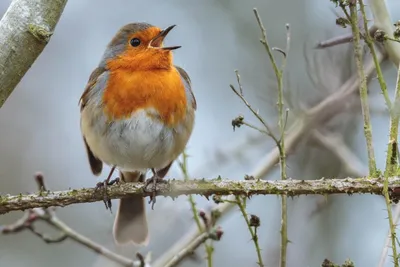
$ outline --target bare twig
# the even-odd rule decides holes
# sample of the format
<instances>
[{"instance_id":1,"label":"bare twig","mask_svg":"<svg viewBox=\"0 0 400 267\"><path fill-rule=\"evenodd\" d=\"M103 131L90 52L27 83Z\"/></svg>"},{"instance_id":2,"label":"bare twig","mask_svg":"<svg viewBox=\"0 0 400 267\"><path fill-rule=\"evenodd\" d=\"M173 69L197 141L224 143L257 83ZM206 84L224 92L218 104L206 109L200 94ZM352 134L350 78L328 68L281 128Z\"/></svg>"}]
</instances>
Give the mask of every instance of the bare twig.
<instances>
[{"instance_id":1,"label":"bare twig","mask_svg":"<svg viewBox=\"0 0 400 267\"><path fill-rule=\"evenodd\" d=\"M258 112L254 110L250 104L239 91L237 91L235 87L233 85L229 85L232 90L242 101L248 108L258 120L262 123L266 130L267 135L269 136L277 143L279 142L277 138L274 136L270 127L259 114ZM239 85L240 90L243 90L240 81L240 77L238 71L236 70L235 72L237 76L237 80Z\"/></svg>"},{"instance_id":2,"label":"bare twig","mask_svg":"<svg viewBox=\"0 0 400 267\"><path fill-rule=\"evenodd\" d=\"M220 240L221 237L223 233L220 229L216 229L214 233L204 232L202 233L187 246L181 250L175 255L164 265L154 265L157 267L172 267L176 266L186 257L194 252L198 247L209 239Z\"/></svg>"},{"instance_id":3,"label":"bare twig","mask_svg":"<svg viewBox=\"0 0 400 267\"><path fill-rule=\"evenodd\" d=\"M389 247L392 239L391 238L391 230L389 229L387 236L385 240L385 244L382 251L381 258L380 258L378 267L384 267L385 265L386 258L388 254ZM394 211L393 220L394 225L397 225L399 221L400 217L400 204L396 204L396 207Z\"/></svg>"},{"instance_id":4,"label":"bare twig","mask_svg":"<svg viewBox=\"0 0 400 267\"><path fill-rule=\"evenodd\" d=\"M0 109L16 86L41 53L48 42L68 0L13 0L7 11L0 21L0 55Z\"/></svg>"},{"instance_id":5,"label":"bare twig","mask_svg":"<svg viewBox=\"0 0 400 267\"><path fill-rule=\"evenodd\" d=\"M262 34L261 42L264 46L269 58L276 76L278 87L278 124L280 131L280 139L276 142L279 153L279 158L281 178L283 180L287 179L286 170L285 136L285 125L286 127L284 110L283 83L283 74L286 66L287 58L290 46L290 27L288 23L286 26L286 35L287 39L285 51L279 48L272 48L271 50L267 37L266 30L256 8L253 9L253 10ZM281 218L281 246L280 267L286 267L286 259L288 239L287 234L287 200L284 194L281 199L281 207L282 211ZM274 50L281 52L283 55L282 65L280 69L278 67L272 52Z\"/></svg>"},{"instance_id":6,"label":"bare twig","mask_svg":"<svg viewBox=\"0 0 400 267\"><path fill-rule=\"evenodd\" d=\"M387 151L386 167L385 172L388 177L396 173L398 165L397 155L398 149L398 136L399 118L399 114L390 109L390 118L389 139ZM397 106L400 101L400 66L399 64L397 75L397 81L395 91L395 98L394 102Z\"/></svg>"},{"instance_id":7,"label":"bare twig","mask_svg":"<svg viewBox=\"0 0 400 267\"><path fill-rule=\"evenodd\" d=\"M196 206L196 204L192 195L189 195L188 199L190 204L194 219L195 222L198 228L198 231L201 232L207 231L208 230L204 228L202 224L199 216L199 212ZM212 267L213 259L213 255L214 249L212 241L208 243L207 244L207 240L208 239L204 240L205 250L207 255L207 259L208 267ZM189 181L190 179L188 171L187 162L188 154L187 156L186 151L185 151L182 156L182 160L179 164L179 165L184 176L184 181ZM178 255L185 255L185 253L181 253Z\"/></svg>"},{"instance_id":8,"label":"bare twig","mask_svg":"<svg viewBox=\"0 0 400 267\"><path fill-rule=\"evenodd\" d=\"M397 248L396 239L397 241L396 232L396 225L393 220L392 210L390 200L389 182L389 178L392 173L396 173L398 168L397 156L398 148L398 141L397 143L398 133L399 117L395 114L391 113L390 130L390 137L389 144L390 150L386 153L390 153L387 158L388 161L386 165L385 175L385 179L383 192L387 209L389 225L389 230L391 234L391 238L393 258L395 267L399 267L399 256L397 253ZM396 87L395 94L396 101L400 100L400 65L398 71L397 83Z\"/></svg>"},{"instance_id":9,"label":"bare twig","mask_svg":"<svg viewBox=\"0 0 400 267\"><path fill-rule=\"evenodd\" d=\"M366 141L367 147L368 158L369 164L369 175L373 176L377 174L377 169L375 159L375 155L372 140L372 126L370 116L369 105L368 101L367 80L363 66L363 59L361 47L360 42L360 32L358 26L357 6L356 1L354 4L350 2L349 6L351 19L351 26L353 35L354 53L355 53L356 65L358 70L358 74L360 81L360 97L361 101L362 111L364 122L364 133ZM342 10L346 11L346 7L342 6Z\"/></svg>"},{"instance_id":10,"label":"bare twig","mask_svg":"<svg viewBox=\"0 0 400 267\"><path fill-rule=\"evenodd\" d=\"M236 196L236 203L238 206L244 218L249 231L256 250L258 260L257 264L261 267L264 267L264 265L261 253L261 249L259 245L257 231L257 229L259 225L259 221L258 219L258 224L257 226L253 225L252 224L248 214L247 215L245 204L246 200L247 199L242 197Z\"/></svg>"},{"instance_id":11,"label":"bare twig","mask_svg":"<svg viewBox=\"0 0 400 267\"><path fill-rule=\"evenodd\" d=\"M27 211L21 219L12 224L4 226L0 226L0 232L4 234L15 234L27 229L34 233L37 236L47 243L58 243L68 239L70 239L103 256L115 262L127 267L136 267L143 266L142 261L135 261L117 254L98 244L86 237L76 232L60 220L57 217L53 209L35 208ZM55 228L60 232L58 236L52 237L38 231L34 228L34 223L39 220L45 222ZM35 179L38 185L40 191L46 188L44 182L43 175L39 173L35 175Z\"/></svg>"},{"instance_id":12,"label":"bare twig","mask_svg":"<svg viewBox=\"0 0 400 267\"><path fill-rule=\"evenodd\" d=\"M239 116L233 119L232 122L233 129L235 132L236 127L239 128L243 125L244 125L259 132L268 136L270 136L270 132L269 132L254 125L244 120L244 117L241 115L239 115ZM235 88L234 90L236 90Z\"/></svg>"},{"instance_id":13,"label":"bare twig","mask_svg":"<svg viewBox=\"0 0 400 267\"><path fill-rule=\"evenodd\" d=\"M377 57L374 45L374 40L371 36L370 32L366 30L365 34L364 39L369 48L371 53L374 60L375 65L378 79L384 99L389 111L392 109L392 104L390 100L389 96L385 79L384 79L380 64L379 63L377 59ZM359 2L362 19L364 24L364 28L367 28L368 19L367 18L363 0L360 0Z\"/></svg>"}]
</instances>

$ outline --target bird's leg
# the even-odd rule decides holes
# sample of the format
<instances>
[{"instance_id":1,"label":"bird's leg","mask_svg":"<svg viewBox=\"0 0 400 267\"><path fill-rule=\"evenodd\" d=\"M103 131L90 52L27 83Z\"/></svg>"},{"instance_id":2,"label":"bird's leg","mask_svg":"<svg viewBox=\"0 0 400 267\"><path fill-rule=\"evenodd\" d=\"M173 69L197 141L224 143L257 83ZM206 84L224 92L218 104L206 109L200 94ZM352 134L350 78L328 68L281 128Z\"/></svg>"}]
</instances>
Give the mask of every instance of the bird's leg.
<instances>
[{"instance_id":1,"label":"bird's leg","mask_svg":"<svg viewBox=\"0 0 400 267\"><path fill-rule=\"evenodd\" d=\"M111 179L112 175L115 170L116 166L113 166L111 169L109 174L107 178L102 182L97 183L95 189L96 192L99 188L103 188L104 192L104 198L103 200L107 210L109 208L112 213L111 209L112 203L110 198L108 197L107 192L107 186L109 186L119 182L119 178L118 177L112 180Z\"/></svg>"},{"instance_id":2,"label":"bird's leg","mask_svg":"<svg viewBox=\"0 0 400 267\"><path fill-rule=\"evenodd\" d=\"M152 209L154 209L154 205L156 202L156 187L157 183L166 183L168 182L162 179L166 176L166 175L172 164L172 161L171 163L162 169L156 172L154 168L151 168L153 175L152 177L146 180L144 189L145 188L147 188L147 186L151 183L153 184L152 189L152 196L150 196L150 199L149 204L152 204Z\"/></svg>"}]
</instances>

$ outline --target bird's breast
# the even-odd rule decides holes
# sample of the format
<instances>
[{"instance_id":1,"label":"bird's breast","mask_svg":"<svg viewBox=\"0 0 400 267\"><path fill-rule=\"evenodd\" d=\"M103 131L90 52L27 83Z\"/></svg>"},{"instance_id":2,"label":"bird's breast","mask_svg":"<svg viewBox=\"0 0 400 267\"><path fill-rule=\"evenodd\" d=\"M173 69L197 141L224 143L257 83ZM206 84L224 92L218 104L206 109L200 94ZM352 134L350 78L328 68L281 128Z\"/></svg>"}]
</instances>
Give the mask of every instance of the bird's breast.
<instances>
[{"instance_id":1,"label":"bird's breast","mask_svg":"<svg viewBox=\"0 0 400 267\"><path fill-rule=\"evenodd\" d=\"M128 118L135 112L141 110L151 110L156 111L147 114L154 119L158 120L171 127L175 126L185 119L187 104L184 85L178 72L174 67L169 70L141 71L131 71L127 69L119 69L110 71L110 75L105 88L103 96L104 111L109 120L124 119Z\"/></svg>"}]
</instances>

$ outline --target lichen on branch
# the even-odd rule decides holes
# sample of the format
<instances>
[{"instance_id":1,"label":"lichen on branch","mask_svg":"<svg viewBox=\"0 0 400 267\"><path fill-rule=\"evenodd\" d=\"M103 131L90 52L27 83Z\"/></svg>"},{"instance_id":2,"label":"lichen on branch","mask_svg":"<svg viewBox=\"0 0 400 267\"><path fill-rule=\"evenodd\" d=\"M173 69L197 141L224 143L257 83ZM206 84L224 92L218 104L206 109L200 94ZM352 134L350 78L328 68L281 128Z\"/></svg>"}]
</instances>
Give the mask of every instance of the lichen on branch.
<instances>
[{"instance_id":1,"label":"lichen on branch","mask_svg":"<svg viewBox=\"0 0 400 267\"><path fill-rule=\"evenodd\" d=\"M381 178L376 178L366 179L366 177L358 178L334 179L304 180L295 180L291 179L266 181L262 180L229 180L220 178L207 180L208 179L195 179L190 181L170 180L169 183L157 185L157 196L164 196L177 197L181 195L198 194L208 198L213 195L241 195L249 197L253 195L281 195L292 196L305 195L348 194L373 194L382 195L384 180ZM103 201L104 197L104 192L90 188L84 188L62 191L42 191L37 193L14 195L15 196L7 195L0 196L0 215L11 211L56 206L62 207L74 204ZM152 194L151 190L145 188L145 183L126 183L107 187L107 193L110 199L117 199L128 196L139 195L146 197ZM395 198L400 194L400 177L392 177L388 179L390 195Z\"/></svg>"}]
</instances>

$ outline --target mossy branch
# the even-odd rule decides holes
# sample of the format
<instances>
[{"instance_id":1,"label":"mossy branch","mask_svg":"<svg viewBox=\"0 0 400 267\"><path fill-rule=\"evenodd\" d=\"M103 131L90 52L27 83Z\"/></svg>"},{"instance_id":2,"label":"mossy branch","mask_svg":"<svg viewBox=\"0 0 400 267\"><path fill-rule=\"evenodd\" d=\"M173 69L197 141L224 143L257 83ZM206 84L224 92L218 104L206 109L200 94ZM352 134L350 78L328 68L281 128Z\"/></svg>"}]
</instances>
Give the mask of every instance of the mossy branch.
<instances>
[{"instance_id":1,"label":"mossy branch","mask_svg":"<svg viewBox=\"0 0 400 267\"><path fill-rule=\"evenodd\" d=\"M278 180L274 181L254 180L235 181L218 178L209 180L201 179L186 181L170 180L169 183L157 185L157 195L162 196L177 197L181 195L185 195L196 194L208 197L212 195L241 195L249 197L255 195L281 195L292 196L305 195L350 194L373 194L382 195L384 180L383 178L376 178L366 179L366 177L358 178L334 179L306 180ZM30 194L8 195L0 196L0 214L18 210L25 210L35 208L47 208L53 206L57 206L62 207L74 204L103 201L104 197L103 192L94 188L85 188L62 191L44 191ZM108 189L108 195L110 199L119 199L123 197L138 195L145 197L152 195L151 189L144 189L144 183L125 183L107 187ZM400 177L393 177L388 179L388 187L392 197L400 196Z\"/></svg>"},{"instance_id":2,"label":"mossy branch","mask_svg":"<svg viewBox=\"0 0 400 267\"><path fill-rule=\"evenodd\" d=\"M360 31L358 27L358 23L357 4L354 0L349 5L350 13L351 25L353 36L353 41L356 64L360 81L360 87L359 87L362 110L363 117L364 121L364 133L367 145L368 162L369 170L369 175L373 176L376 175L377 171L375 156L372 139L372 127L369 108L368 98L367 79L363 65L363 60L362 49L360 43ZM343 11L346 12L346 8L342 6Z\"/></svg>"}]
</instances>

